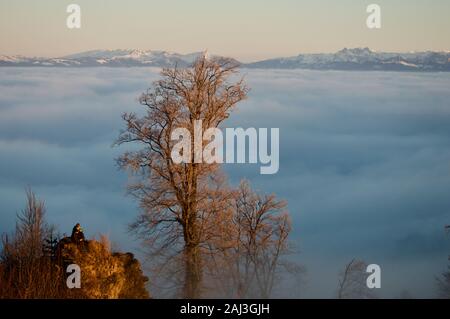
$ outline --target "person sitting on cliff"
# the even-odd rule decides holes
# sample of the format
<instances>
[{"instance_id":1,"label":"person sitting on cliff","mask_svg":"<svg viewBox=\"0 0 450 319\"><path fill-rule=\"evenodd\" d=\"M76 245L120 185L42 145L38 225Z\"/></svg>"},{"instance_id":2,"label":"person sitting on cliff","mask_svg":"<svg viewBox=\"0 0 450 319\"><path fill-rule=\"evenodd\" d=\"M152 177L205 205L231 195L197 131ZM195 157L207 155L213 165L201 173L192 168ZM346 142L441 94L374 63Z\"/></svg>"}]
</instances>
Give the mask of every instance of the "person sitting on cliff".
<instances>
[{"instance_id":1,"label":"person sitting on cliff","mask_svg":"<svg viewBox=\"0 0 450 319\"><path fill-rule=\"evenodd\" d=\"M77 223L74 227L72 231L71 239L73 243L80 244L78 243L83 243L85 240L84 234L82 229L79 223Z\"/></svg>"}]
</instances>

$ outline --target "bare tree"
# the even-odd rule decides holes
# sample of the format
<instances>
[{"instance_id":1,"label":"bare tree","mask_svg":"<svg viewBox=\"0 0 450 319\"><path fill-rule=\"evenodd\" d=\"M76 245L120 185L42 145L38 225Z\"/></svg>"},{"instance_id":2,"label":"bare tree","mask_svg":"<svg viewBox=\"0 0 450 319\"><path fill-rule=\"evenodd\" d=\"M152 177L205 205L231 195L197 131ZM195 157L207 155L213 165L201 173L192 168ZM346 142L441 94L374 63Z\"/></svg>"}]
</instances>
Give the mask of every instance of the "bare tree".
<instances>
[{"instance_id":1,"label":"bare tree","mask_svg":"<svg viewBox=\"0 0 450 319\"><path fill-rule=\"evenodd\" d=\"M210 249L210 257L213 262L208 264L212 267L212 272L221 279L227 278L222 286L227 296L242 298L256 297L261 298L269 298L281 270L290 271L294 269L291 264L281 258L289 252L287 239L291 228L289 216L285 210L286 202L276 200L275 195L268 195L262 196L251 190L250 185L247 181L242 181L238 189L234 191L233 204L229 221L224 223L221 229L222 238L217 242L212 242L216 249Z\"/></svg>"},{"instance_id":2,"label":"bare tree","mask_svg":"<svg viewBox=\"0 0 450 319\"><path fill-rule=\"evenodd\" d=\"M447 266L447 271L443 272L441 277L437 278L436 278L438 286L439 293L439 297L445 299L450 299L450 266ZM450 225L445 225L445 230L447 234L450 232ZM450 260L450 256L449 255L448 260Z\"/></svg>"},{"instance_id":3,"label":"bare tree","mask_svg":"<svg viewBox=\"0 0 450 319\"><path fill-rule=\"evenodd\" d=\"M367 275L366 271L367 265L364 261L360 260L352 259L346 266L342 272L340 276L337 295L338 299L370 299L375 298L375 294L367 287L366 283Z\"/></svg>"},{"instance_id":4,"label":"bare tree","mask_svg":"<svg viewBox=\"0 0 450 319\"><path fill-rule=\"evenodd\" d=\"M164 69L161 73L162 79L154 83L153 87L141 96L140 102L146 109L146 114L140 117L133 113L124 114L123 118L126 124L126 129L122 131L116 144L137 143L142 147L138 150L126 152L117 161L121 168L131 170L138 179L129 185L129 192L139 200L142 214L130 227L149 244L154 255L163 255L167 259L177 258L184 265L183 296L193 298L200 296L203 271L202 260L202 249L207 249L205 243L208 238L212 220L225 212L226 200L229 196L229 192L221 187L222 181L218 164L195 163L195 148L192 141L190 163L175 164L171 157L171 151L175 142L171 140L171 132L177 128L187 128L193 137L195 121L202 120L203 133L206 129L218 127L237 103L246 97L247 89L242 80L229 83L229 77L236 72L237 65L231 60L223 59L209 59L204 54L189 68L184 69L176 68Z\"/></svg>"},{"instance_id":5,"label":"bare tree","mask_svg":"<svg viewBox=\"0 0 450 319\"><path fill-rule=\"evenodd\" d=\"M43 202L37 199L34 193L29 189L27 189L26 194L27 200L26 207L17 216L16 229L13 238L5 234L3 236L2 248L3 246L2 261L3 261L16 259L19 255L21 259L17 259L21 263L20 267L22 268L31 263L42 256L42 249L44 241L50 230L48 226L45 222L45 207Z\"/></svg>"},{"instance_id":6,"label":"bare tree","mask_svg":"<svg viewBox=\"0 0 450 319\"><path fill-rule=\"evenodd\" d=\"M447 271L443 272L441 277L437 278L437 282L439 291L439 298L448 299L450 299L450 266L448 266Z\"/></svg>"},{"instance_id":7,"label":"bare tree","mask_svg":"<svg viewBox=\"0 0 450 319\"><path fill-rule=\"evenodd\" d=\"M50 259L43 256L43 251L44 241L53 230L45 221L45 207L43 202L36 198L35 194L29 189L27 189L27 202L26 207L17 216L16 231L10 236L3 234L2 239L2 248L0 256L0 297L11 298L59 298L67 295L61 288L63 273L57 270Z\"/></svg>"}]
</instances>

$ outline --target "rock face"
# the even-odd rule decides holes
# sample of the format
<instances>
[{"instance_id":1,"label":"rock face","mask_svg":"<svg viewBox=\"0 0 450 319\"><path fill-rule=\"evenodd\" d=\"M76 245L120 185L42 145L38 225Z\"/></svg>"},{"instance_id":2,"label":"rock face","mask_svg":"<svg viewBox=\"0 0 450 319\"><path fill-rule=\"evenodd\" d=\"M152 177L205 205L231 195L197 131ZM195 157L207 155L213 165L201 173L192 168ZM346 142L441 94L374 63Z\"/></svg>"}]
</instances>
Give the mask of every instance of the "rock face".
<instances>
[{"instance_id":1,"label":"rock face","mask_svg":"<svg viewBox=\"0 0 450 319\"><path fill-rule=\"evenodd\" d=\"M106 299L125 298L130 299L141 298L149 298L149 294L144 286L149 279L143 275L139 261L130 253L111 253L107 243L92 240L81 243L74 243L67 237L61 240L58 249L59 260L65 265L72 263L77 264L81 269L81 293L84 298L101 298Z\"/></svg>"}]
</instances>

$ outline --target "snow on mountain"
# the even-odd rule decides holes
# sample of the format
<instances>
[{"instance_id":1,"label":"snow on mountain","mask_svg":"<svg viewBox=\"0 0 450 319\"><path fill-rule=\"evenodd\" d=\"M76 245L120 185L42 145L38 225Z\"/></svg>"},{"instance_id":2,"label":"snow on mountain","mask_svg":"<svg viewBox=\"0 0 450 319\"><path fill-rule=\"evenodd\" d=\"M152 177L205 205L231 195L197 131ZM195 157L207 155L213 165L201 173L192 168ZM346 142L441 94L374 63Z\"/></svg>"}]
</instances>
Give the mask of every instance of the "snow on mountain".
<instances>
[{"instance_id":1,"label":"snow on mountain","mask_svg":"<svg viewBox=\"0 0 450 319\"><path fill-rule=\"evenodd\" d=\"M294 57L270 59L247 64L246 66L250 68L299 69L345 70L366 70L419 71L450 71L450 52L433 52L429 51L423 52L401 53L378 52L365 48L357 48L351 49L345 48L335 53L303 54Z\"/></svg>"},{"instance_id":2,"label":"snow on mountain","mask_svg":"<svg viewBox=\"0 0 450 319\"><path fill-rule=\"evenodd\" d=\"M95 50L87 51L70 55L65 56L62 58L69 59L76 59L89 57L92 58L98 58L109 59L114 57L123 55L128 54L130 50L122 50L118 49L116 50Z\"/></svg>"},{"instance_id":3,"label":"snow on mountain","mask_svg":"<svg viewBox=\"0 0 450 319\"><path fill-rule=\"evenodd\" d=\"M181 67L189 66L202 52L198 52L187 54L180 54L163 51L149 50L133 50L93 50L65 56L60 58L30 58L19 56L0 56L0 66L76 66L80 67L103 66L121 67L144 66L148 66L163 67L172 66L176 64Z\"/></svg>"},{"instance_id":4,"label":"snow on mountain","mask_svg":"<svg viewBox=\"0 0 450 319\"><path fill-rule=\"evenodd\" d=\"M331 70L381 70L404 71L450 71L450 52L435 52L431 51L400 53L377 52L367 48L345 48L335 53L300 54L294 57L276 58L241 65L248 68L275 69L308 69ZM118 50L98 50L88 51L57 58L31 58L20 56L0 56L0 66L43 66L84 67L100 66L119 67L132 67L145 66L164 67L176 65L183 67L190 65L202 52L183 54L154 50L120 49Z\"/></svg>"}]
</instances>

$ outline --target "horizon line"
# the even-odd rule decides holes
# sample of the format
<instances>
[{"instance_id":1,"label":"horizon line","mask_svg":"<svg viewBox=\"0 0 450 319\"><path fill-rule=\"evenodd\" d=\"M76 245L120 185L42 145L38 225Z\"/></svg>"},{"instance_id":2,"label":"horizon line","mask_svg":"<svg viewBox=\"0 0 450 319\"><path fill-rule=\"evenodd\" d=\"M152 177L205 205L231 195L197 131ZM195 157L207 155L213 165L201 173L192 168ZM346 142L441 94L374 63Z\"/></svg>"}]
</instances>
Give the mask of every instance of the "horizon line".
<instances>
[{"instance_id":1,"label":"horizon line","mask_svg":"<svg viewBox=\"0 0 450 319\"><path fill-rule=\"evenodd\" d=\"M181 51L166 50L158 49L125 48L117 48L111 49L89 49L66 54L57 56L30 55L16 54L0 54L0 56L9 57L17 57L40 58L52 59L63 58L67 58L68 56L91 52L102 51L135 51L156 52L160 52L164 53L186 55L193 54L197 54L209 50L204 50L190 51L185 53ZM404 53L422 53L429 52L446 53L450 53L450 50L437 50L427 49L423 50L393 51L386 51L373 49L369 47L356 46L354 47L344 47L341 49L331 52L332 51L324 52L325 51L317 52L300 52L295 55L279 55L271 57L266 58L262 60L256 60L259 61L268 60L283 57L287 58L290 57L294 57L300 55L327 54L332 54L337 53L344 50L367 49L375 53L395 53L399 54ZM237 59L232 56L223 55L215 53L212 53L212 55Z\"/></svg>"}]
</instances>

